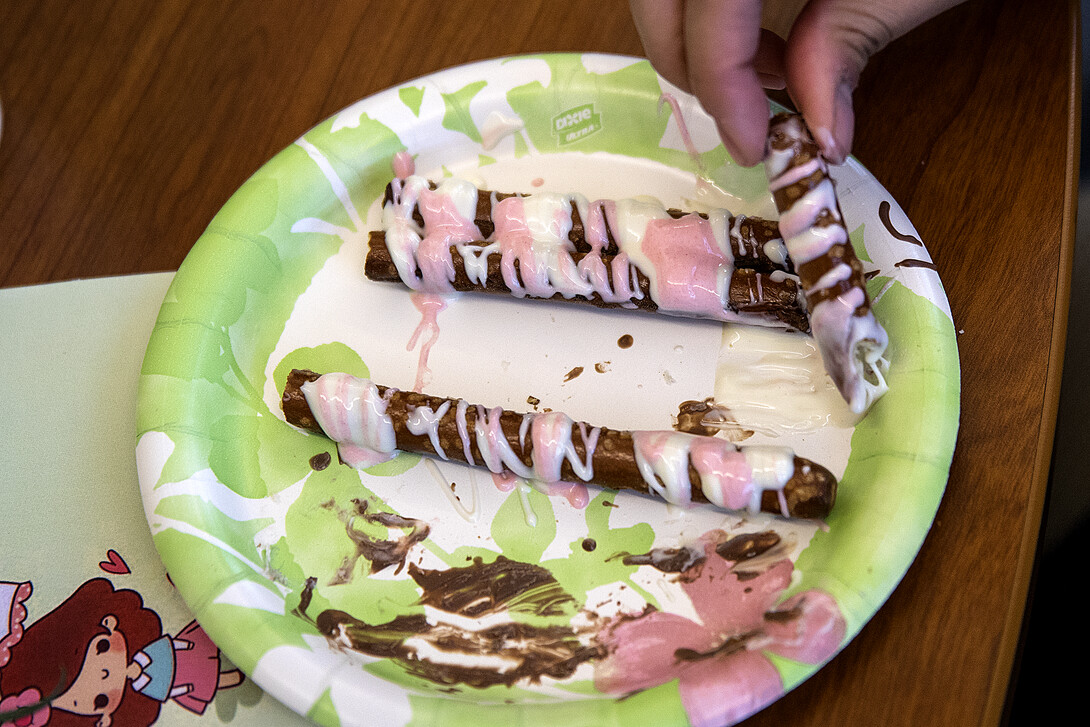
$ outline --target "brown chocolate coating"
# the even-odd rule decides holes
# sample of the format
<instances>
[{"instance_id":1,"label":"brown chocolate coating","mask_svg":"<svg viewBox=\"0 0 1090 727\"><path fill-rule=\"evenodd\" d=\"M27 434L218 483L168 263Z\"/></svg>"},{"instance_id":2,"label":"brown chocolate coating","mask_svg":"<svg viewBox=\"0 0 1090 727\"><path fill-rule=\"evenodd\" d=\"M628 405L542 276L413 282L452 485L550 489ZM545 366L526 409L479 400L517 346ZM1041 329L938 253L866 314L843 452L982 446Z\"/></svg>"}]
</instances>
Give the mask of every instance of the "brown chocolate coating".
<instances>
[{"instance_id":1,"label":"brown chocolate coating","mask_svg":"<svg viewBox=\"0 0 1090 727\"><path fill-rule=\"evenodd\" d=\"M438 424L438 439L447 459L479 466L483 460L474 437L470 437L469 448L472 461L467 460L458 427L455 400L408 391L391 390L379 385L377 391L389 401L386 412L392 421L398 450L430 456L438 456L427 434L415 435L407 427L407 419L417 407L426 406L437 412L444 402L453 402ZM592 455L593 477L589 483L611 489L626 489L652 495L636 463L632 432L601 427ZM788 511L792 517L823 518L828 515L835 501L837 482L831 472L812 461L796 457L794 474L783 489ZM288 423L313 432L324 434L313 415L301 390L303 384L317 379L321 375L312 371L294 369L289 373L282 398L282 408ZM524 414L504 409L500 417L500 426L513 450L527 466L531 466L533 446L529 440L523 448L519 434ZM775 492L765 492L760 507L765 512L780 514L780 502ZM581 434L584 427L573 426L572 443L579 458L585 462L587 450ZM584 482L565 459L561 466L561 477L567 481ZM478 407L470 405L465 413L466 428L473 432ZM708 502L699 488L694 486L691 498L696 502ZM690 464L690 481L699 483L699 475Z\"/></svg>"},{"instance_id":2,"label":"brown chocolate coating","mask_svg":"<svg viewBox=\"0 0 1090 727\"><path fill-rule=\"evenodd\" d=\"M802 118L799 114L784 111L775 114L770 121L768 142L771 150L780 151L790 148L796 144L796 139L791 135L783 131L779 126L793 118ZM807 137L800 142L788 169L801 166L820 156L820 148L807 130Z\"/></svg>"}]
</instances>

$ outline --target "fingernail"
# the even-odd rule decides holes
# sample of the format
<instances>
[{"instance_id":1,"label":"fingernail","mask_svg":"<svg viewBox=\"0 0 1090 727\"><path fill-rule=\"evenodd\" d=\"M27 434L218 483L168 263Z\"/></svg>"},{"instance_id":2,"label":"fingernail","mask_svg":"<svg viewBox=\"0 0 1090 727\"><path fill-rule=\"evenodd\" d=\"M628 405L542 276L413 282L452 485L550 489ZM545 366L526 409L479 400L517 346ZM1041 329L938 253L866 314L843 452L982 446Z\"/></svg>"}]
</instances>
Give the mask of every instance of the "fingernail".
<instances>
[{"instance_id":1,"label":"fingernail","mask_svg":"<svg viewBox=\"0 0 1090 727\"><path fill-rule=\"evenodd\" d=\"M819 144L823 147L823 152L830 162L836 164L844 163L850 151L854 121L854 113L852 96L855 85L843 79L837 86L834 100L832 128L823 128L819 130L817 139Z\"/></svg>"},{"instance_id":2,"label":"fingernail","mask_svg":"<svg viewBox=\"0 0 1090 727\"><path fill-rule=\"evenodd\" d=\"M784 77L774 74L759 72L757 74L762 87L768 90L784 90L786 87L786 82Z\"/></svg>"},{"instance_id":3,"label":"fingernail","mask_svg":"<svg viewBox=\"0 0 1090 727\"><path fill-rule=\"evenodd\" d=\"M823 154L828 161L834 164L841 164L845 160L844 156L831 132L827 128L819 127L814 130L815 139L821 148Z\"/></svg>"}]
</instances>

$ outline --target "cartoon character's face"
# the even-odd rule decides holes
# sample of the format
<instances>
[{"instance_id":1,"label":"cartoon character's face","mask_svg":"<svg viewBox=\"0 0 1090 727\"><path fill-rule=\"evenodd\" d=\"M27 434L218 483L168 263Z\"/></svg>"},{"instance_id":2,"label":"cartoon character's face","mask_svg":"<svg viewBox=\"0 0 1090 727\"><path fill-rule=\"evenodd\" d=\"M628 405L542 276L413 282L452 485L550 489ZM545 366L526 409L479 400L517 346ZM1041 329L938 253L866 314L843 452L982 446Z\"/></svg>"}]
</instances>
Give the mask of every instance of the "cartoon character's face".
<instances>
[{"instance_id":1,"label":"cartoon character's face","mask_svg":"<svg viewBox=\"0 0 1090 727\"><path fill-rule=\"evenodd\" d=\"M69 688L53 702L53 706L74 713L88 715L100 715L99 727L107 727L110 723L110 717L120 704L126 685L126 680L139 676L140 666L129 661L126 641L122 632L117 629L118 622L115 616L107 615L102 619L102 626L108 631L92 638L87 648L81 669L76 679Z\"/></svg>"}]
</instances>

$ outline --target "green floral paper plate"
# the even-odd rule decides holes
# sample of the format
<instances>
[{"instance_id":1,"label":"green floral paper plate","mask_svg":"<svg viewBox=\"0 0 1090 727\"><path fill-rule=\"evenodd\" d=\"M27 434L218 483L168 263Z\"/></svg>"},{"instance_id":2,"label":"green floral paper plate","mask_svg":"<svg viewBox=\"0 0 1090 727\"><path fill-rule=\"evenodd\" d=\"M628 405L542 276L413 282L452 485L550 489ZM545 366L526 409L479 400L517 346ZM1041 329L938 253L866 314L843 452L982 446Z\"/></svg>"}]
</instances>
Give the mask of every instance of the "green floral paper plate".
<instances>
[{"instance_id":1,"label":"green floral paper plate","mask_svg":"<svg viewBox=\"0 0 1090 727\"><path fill-rule=\"evenodd\" d=\"M564 54L499 59L444 71L363 100L312 129L250 178L215 217L176 275L158 317L141 373L137 451L142 495L155 544L177 588L221 650L266 690L296 711L326 725L408 725L560 720L566 725L726 723L744 719L800 683L840 650L881 607L919 551L944 491L958 426L960 381L954 329L941 283L909 221L881 185L854 160L833 171L853 243L869 270L874 309L890 333L888 393L861 422L842 416L804 336L689 320L496 297L462 297L426 326L405 290L363 278L363 259L395 153L408 149L421 175L469 175L493 190L579 192L593 198L650 195L676 207L724 206L740 214L774 214L762 170L733 165L700 107L636 58ZM825 525L697 508L679 509L639 495L575 489L545 494L523 482L511 487L459 465L404 455L361 472L339 463L334 444L284 423L279 393L292 367L366 375L379 383L409 390L420 376L430 392L518 410L559 409L578 419L618 428L671 429L682 402L711 399L729 408L749 438L785 443L841 475L839 502ZM755 404L777 400L771 418Z\"/></svg>"}]
</instances>

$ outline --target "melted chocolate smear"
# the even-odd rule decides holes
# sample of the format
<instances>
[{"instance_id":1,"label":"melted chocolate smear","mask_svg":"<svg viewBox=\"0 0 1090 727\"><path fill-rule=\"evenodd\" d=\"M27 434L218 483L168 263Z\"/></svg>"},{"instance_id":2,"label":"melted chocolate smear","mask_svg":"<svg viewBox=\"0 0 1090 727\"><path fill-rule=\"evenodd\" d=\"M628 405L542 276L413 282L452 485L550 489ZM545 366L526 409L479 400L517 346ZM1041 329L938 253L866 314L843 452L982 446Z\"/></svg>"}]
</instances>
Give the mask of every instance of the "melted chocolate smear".
<instances>
[{"instance_id":1,"label":"melted chocolate smear","mask_svg":"<svg viewBox=\"0 0 1090 727\"><path fill-rule=\"evenodd\" d=\"M709 397L702 401L689 400L680 404L674 427L677 431L704 436L715 436L723 431L729 441L738 442L753 436L754 432L743 428L738 424L728 408L716 404L713 398Z\"/></svg>"},{"instance_id":2,"label":"melted chocolate smear","mask_svg":"<svg viewBox=\"0 0 1090 727\"><path fill-rule=\"evenodd\" d=\"M321 452L311 457L309 463L312 469L316 471L320 471L325 469L331 464L332 458L330 452Z\"/></svg>"},{"instance_id":3,"label":"melted chocolate smear","mask_svg":"<svg viewBox=\"0 0 1090 727\"><path fill-rule=\"evenodd\" d=\"M618 339L617 344L619 348L625 349L630 348L633 344L634 340L632 336L628 334L624 334Z\"/></svg>"},{"instance_id":4,"label":"melted chocolate smear","mask_svg":"<svg viewBox=\"0 0 1090 727\"><path fill-rule=\"evenodd\" d=\"M789 623L799 618L802 614L802 604L800 603L792 608L784 610L770 611L766 612L763 616L764 620L773 623Z\"/></svg>"},{"instance_id":5,"label":"melted chocolate smear","mask_svg":"<svg viewBox=\"0 0 1090 727\"><path fill-rule=\"evenodd\" d=\"M699 651L687 648L678 648L673 654L678 661L691 662L704 660L719 655L724 655L738 652L746 648L747 642L762 632L750 632L745 634L729 637L718 646L707 651Z\"/></svg>"},{"instance_id":6,"label":"melted chocolate smear","mask_svg":"<svg viewBox=\"0 0 1090 727\"><path fill-rule=\"evenodd\" d=\"M763 571L783 558L794 545L793 539L783 540L780 535L772 531L743 534L717 544L716 553L732 564L731 570L741 583L756 578Z\"/></svg>"},{"instance_id":7,"label":"melted chocolate smear","mask_svg":"<svg viewBox=\"0 0 1090 727\"><path fill-rule=\"evenodd\" d=\"M923 247L923 243L915 236L905 233L899 232L893 225L890 218L891 205L888 201L884 200L879 204L879 214L880 220L888 232L894 237L899 240L917 245Z\"/></svg>"},{"instance_id":8,"label":"melted chocolate smear","mask_svg":"<svg viewBox=\"0 0 1090 727\"><path fill-rule=\"evenodd\" d=\"M937 267L933 262L916 259L906 259L895 263L895 267L916 268L925 268L937 271Z\"/></svg>"},{"instance_id":9,"label":"melted chocolate smear","mask_svg":"<svg viewBox=\"0 0 1090 727\"><path fill-rule=\"evenodd\" d=\"M511 622L476 632L469 632L441 624L422 635L444 651L504 659L507 666L503 669L462 665L438 664L422 659L411 659L407 665L409 672L444 685L463 684L477 688L499 685L510 686L520 681L539 682L541 677L546 676L560 680L571 676L579 664L603 656L604 648L582 642L574 629L566 626L539 627L521 623Z\"/></svg>"},{"instance_id":10,"label":"melted chocolate smear","mask_svg":"<svg viewBox=\"0 0 1090 727\"><path fill-rule=\"evenodd\" d=\"M571 369L565 376L563 380L566 382L570 381L583 373L584 367L578 366Z\"/></svg>"},{"instance_id":11,"label":"melted chocolate smear","mask_svg":"<svg viewBox=\"0 0 1090 727\"><path fill-rule=\"evenodd\" d=\"M766 552L780 543L781 538L778 533L771 531L763 531L765 532L742 534L729 539L716 545L716 553L726 560L737 563L752 559Z\"/></svg>"},{"instance_id":12,"label":"melted chocolate smear","mask_svg":"<svg viewBox=\"0 0 1090 727\"><path fill-rule=\"evenodd\" d=\"M366 500L354 499L352 510L339 510L338 515L344 524L347 535L356 546L356 553L345 558L337 572L331 580L330 585L342 584L351 581L357 561L362 558L370 562L370 573L377 573L391 566L396 566L395 573L401 572L410 549L427 538L430 533L430 527L424 522L387 512L369 512L369 504ZM357 519L393 530L409 531L400 537L392 539L382 539L374 537L356 527ZM331 500L321 506L335 509L335 504Z\"/></svg>"},{"instance_id":13,"label":"melted chocolate smear","mask_svg":"<svg viewBox=\"0 0 1090 727\"><path fill-rule=\"evenodd\" d=\"M370 624L340 610L328 609L311 622L334 644L375 657L393 659L409 673L437 684L446 692L456 685L484 688L497 685L510 686L521 681L538 682L544 675L559 680L570 677L581 663L605 656L605 648L569 625L538 626L509 620L477 631L463 628L453 619L448 623L442 616L443 611L462 617L502 611L528 610L540 615L569 614L575 603L545 568L500 557L490 564L476 557L470 566L439 571L421 569L410 563L408 571L423 591L420 603L436 608L428 618L421 614L401 615L383 624ZM430 649L464 657L462 664L435 663L427 657ZM306 613L315 579L308 579L297 614L310 620Z\"/></svg>"},{"instance_id":14,"label":"melted chocolate smear","mask_svg":"<svg viewBox=\"0 0 1090 727\"><path fill-rule=\"evenodd\" d=\"M426 570L409 563L408 573L424 591L419 603L464 616L473 617L503 609L525 611L540 616L565 615L575 606L575 600L566 593L548 570L539 566L498 556L494 562L485 564L479 556L468 566L443 570Z\"/></svg>"},{"instance_id":15,"label":"melted chocolate smear","mask_svg":"<svg viewBox=\"0 0 1090 727\"><path fill-rule=\"evenodd\" d=\"M691 547L681 547L677 548L657 548L643 554L624 554L621 561L626 565L649 565L665 573L676 573L683 574L703 564L706 558L703 548Z\"/></svg>"},{"instance_id":16,"label":"melted chocolate smear","mask_svg":"<svg viewBox=\"0 0 1090 727\"><path fill-rule=\"evenodd\" d=\"M704 424L704 417L713 409L713 398L708 398L702 401L691 400L683 402L679 405L679 410L676 420L675 427L676 431L706 436L714 436L718 430Z\"/></svg>"},{"instance_id":17,"label":"melted chocolate smear","mask_svg":"<svg viewBox=\"0 0 1090 727\"><path fill-rule=\"evenodd\" d=\"M376 657L398 659L406 655L404 641L431 628L423 614L413 614L398 616L384 624L371 625L343 611L332 609L327 609L319 614L315 621L318 630L328 638L342 646Z\"/></svg>"},{"instance_id":18,"label":"melted chocolate smear","mask_svg":"<svg viewBox=\"0 0 1090 727\"><path fill-rule=\"evenodd\" d=\"M308 621L314 622L306 613L309 608L312 599L313 593L317 580L313 577L308 577L304 583L304 588L300 596L300 603L293 611L294 614Z\"/></svg>"}]
</instances>

